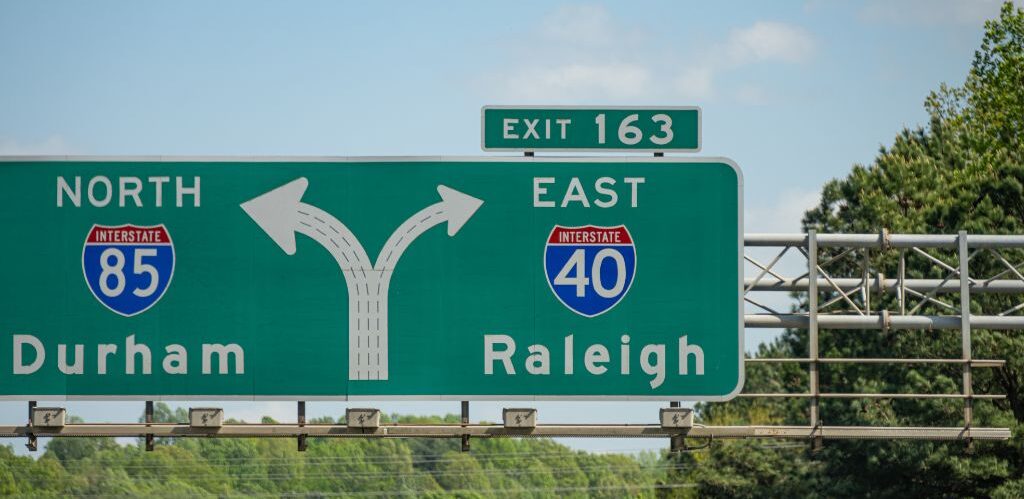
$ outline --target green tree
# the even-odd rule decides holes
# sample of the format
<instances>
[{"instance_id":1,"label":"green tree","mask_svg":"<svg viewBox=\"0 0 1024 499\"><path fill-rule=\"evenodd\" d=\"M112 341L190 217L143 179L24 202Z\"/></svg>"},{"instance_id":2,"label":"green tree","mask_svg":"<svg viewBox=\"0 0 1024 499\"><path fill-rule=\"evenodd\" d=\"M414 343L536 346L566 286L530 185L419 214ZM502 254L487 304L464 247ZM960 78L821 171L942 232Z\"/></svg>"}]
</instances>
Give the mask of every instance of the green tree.
<instances>
[{"instance_id":1,"label":"green tree","mask_svg":"<svg viewBox=\"0 0 1024 499\"><path fill-rule=\"evenodd\" d=\"M113 438L105 437L84 437L80 438L54 439L46 446L46 451L43 457L52 457L56 459L66 466L68 463L78 461L90 457L103 450L110 449L117 445ZM71 416L67 419L69 423L83 423L82 418L75 416Z\"/></svg>"},{"instance_id":2,"label":"green tree","mask_svg":"<svg viewBox=\"0 0 1024 499\"><path fill-rule=\"evenodd\" d=\"M803 226L823 232L859 232L954 233L960 229L974 233L1021 234L1024 229L1024 153L1021 140L1024 117L1024 12L1007 2L998 18L986 23L985 37L962 87L942 86L925 101L931 119L926 127L900 132L891 147L883 148L871 165L855 165L847 177L829 182L823 187L820 205L806 214ZM978 393L1005 393L1006 401L975 401L974 425L1011 427L1014 436L1009 443L976 443L972 454L960 443L861 441L830 442L812 459L787 453L760 452L745 448L755 443L733 444L713 452L704 469L692 474L704 491L727 496L780 495L871 496L1012 496L1024 488L1024 455L1019 427L1024 418L1024 338L1017 332L975 330L973 336L975 357L1007 359L1005 369L975 369L974 389ZM961 389L959 365L916 365L904 367L829 365L821 371L822 391L955 393ZM822 356L956 358L960 354L959 332L929 331L828 331L821 332ZM951 400L825 400L822 405L822 420L829 425L899 425L962 426L962 402ZM717 423L730 420L806 422L807 408L804 402L741 399L735 402L701 406L702 419ZM748 391L806 391L807 379L802 367L769 365L748 368ZM807 357L807 331L791 329L770 345L761 348L758 355ZM993 295L972 296L972 313L996 313L1011 307L1010 297ZM942 278L944 272L922 259L910 258L907 264L907 277ZM991 254L981 254L970 262L974 276L990 276L1004 268ZM889 276L897 273L897 254L889 252L878 256L879 271ZM839 274L856 275L858 263L847 260L829 268ZM790 488L789 475L815 488ZM921 312L931 314L949 313L929 303ZM933 255L955 265L957 258L937 253ZM1008 257L1020 262L1021 252L1005 252Z\"/></svg>"}]
</instances>

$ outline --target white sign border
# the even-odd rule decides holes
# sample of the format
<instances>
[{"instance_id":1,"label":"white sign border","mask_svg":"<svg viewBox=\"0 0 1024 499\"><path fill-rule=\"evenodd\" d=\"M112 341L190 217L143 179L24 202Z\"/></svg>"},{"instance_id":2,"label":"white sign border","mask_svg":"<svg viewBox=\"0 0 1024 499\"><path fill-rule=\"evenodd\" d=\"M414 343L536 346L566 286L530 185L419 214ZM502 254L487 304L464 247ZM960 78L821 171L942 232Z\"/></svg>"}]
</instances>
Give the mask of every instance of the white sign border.
<instances>
[{"instance_id":1,"label":"white sign border","mask_svg":"<svg viewBox=\"0 0 1024 499\"><path fill-rule=\"evenodd\" d=\"M600 156L596 157L576 156L372 156L365 157L343 156L124 156L26 155L22 156L0 156L0 168L8 167L5 163L28 162L87 162L214 163L218 162L261 163L373 163L396 162L422 163L428 162L471 163L651 163L669 164L720 163L731 167L737 177L737 280L738 372L736 387L728 394L719 396L665 395L413 395L250 395L134 395L0 395L0 401L21 401L32 400L55 401L302 401L693 401L722 402L732 400L742 391L745 383L745 348L743 290L744 277L743 268L744 235L743 228L743 174L737 162L725 157L700 157Z\"/></svg>"}]
</instances>

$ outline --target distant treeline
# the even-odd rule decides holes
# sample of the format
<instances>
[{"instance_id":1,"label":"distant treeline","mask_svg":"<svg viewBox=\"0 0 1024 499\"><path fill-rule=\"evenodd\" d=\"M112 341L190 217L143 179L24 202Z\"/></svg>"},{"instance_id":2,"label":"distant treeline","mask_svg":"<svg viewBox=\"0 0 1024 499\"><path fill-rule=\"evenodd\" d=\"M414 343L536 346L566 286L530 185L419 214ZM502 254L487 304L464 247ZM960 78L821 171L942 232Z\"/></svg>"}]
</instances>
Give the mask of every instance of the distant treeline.
<instances>
[{"instance_id":1,"label":"distant treeline","mask_svg":"<svg viewBox=\"0 0 1024 499\"><path fill-rule=\"evenodd\" d=\"M115 497L287 496L320 497L335 496L522 497L654 497L691 486L680 482L673 463L652 452L631 455L578 452L548 439L473 439L471 452L462 453L458 439L309 439L307 452L297 452L294 438L211 439L203 438L158 439L155 451L145 452L143 442L122 446L111 438L57 438L50 441L40 457L16 456L10 446L0 447L0 494L36 497ZM459 423L457 415L444 417L385 417L385 420L406 423ZM187 421L185 409L171 410L165 405L157 403L156 422ZM309 420L313 423L336 423L331 417Z\"/></svg>"}]
</instances>

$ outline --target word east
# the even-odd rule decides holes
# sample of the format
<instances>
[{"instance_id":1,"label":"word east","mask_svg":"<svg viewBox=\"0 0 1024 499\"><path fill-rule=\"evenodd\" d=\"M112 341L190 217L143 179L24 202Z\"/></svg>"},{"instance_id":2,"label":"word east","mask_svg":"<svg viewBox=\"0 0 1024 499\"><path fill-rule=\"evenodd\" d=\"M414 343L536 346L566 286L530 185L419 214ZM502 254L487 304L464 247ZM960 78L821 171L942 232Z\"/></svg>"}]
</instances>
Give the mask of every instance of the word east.
<instances>
[{"instance_id":1,"label":"word east","mask_svg":"<svg viewBox=\"0 0 1024 499\"><path fill-rule=\"evenodd\" d=\"M528 375L550 375L552 370L550 349L546 345L536 344L528 346L525 354L518 350L514 339L506 334L484 335L484 375L493 375L497 369L503 370L506 375L517 375L516 366L521 366ZM632 369L631 360L633 350L629 335L623 335L618 346L618 354L613 354L611 349L601 344L592 344L583 349L582 366L590 375L600 376L617 370L619 375L630 375ZM651 377L649 381L652 390L664 383L667 367L667 355L671 354L664 344L648 344L640 347L636 359L642 372ZM694 374L701 377L704 373L704 352L700 346L688 343L686 335L678 338L677 358L679 376L685 376L691 373L690 365ZM574 335L564 337L562 366L564 375L574 375L576 369Z\"/></svg>"},{"instance_id":2,"label":"word east","mask_svg":"<svg viewBox=\"0 0 1024 499\"><path fill-rule=\"evenodd\" d=\"M126 336L123 344L97 344L87 352L84 344L58 344L55 349L46 348L38 338L29 334L13 334L13 375L30 375L40 370L45 365L52 367L55 358L57 370L66 375L81 375L89 372L101 375L112 374L141 375L152 375L154 362L167 374L188 374L188 350L182 344L168 344L162 349L154 349L143 343L136 341L135 335ZM239 375L244 374L244 351L238 344L201 344L201 374Z\"/></svg>"}]
</instances>

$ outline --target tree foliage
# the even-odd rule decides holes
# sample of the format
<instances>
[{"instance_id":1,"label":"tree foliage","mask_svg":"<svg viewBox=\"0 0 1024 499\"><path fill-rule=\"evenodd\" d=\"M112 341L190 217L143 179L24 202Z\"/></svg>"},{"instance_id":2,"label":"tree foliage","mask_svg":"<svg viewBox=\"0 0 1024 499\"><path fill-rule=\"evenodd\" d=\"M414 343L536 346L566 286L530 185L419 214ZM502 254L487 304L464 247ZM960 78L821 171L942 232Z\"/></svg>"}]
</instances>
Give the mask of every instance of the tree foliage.
<instances>
[{"instance_id":1,"label":"tree foliage","mask_svg":"<svg viewBox=\"0 0 1024 499\"><path fill-rule=\"evenodd\" d=\"M926 127L904 131L868 165L855 165L847 177L828 182L822 190L820 205L806 213L803 227L821 232L878 233L882 228L901 233L948 233L1024 234L1024 13L1009 2L1003 5L999 17L986 23L984 39L962 87L941 86L924 103L931 119ZM711 454L711 470L693 474L705 493L725 496L790 495L903 497L910 496L1020 496L1024 488L1024 451L1020 429L1024 413L1024 341L1019 332L974 330L972 337L974 358L1007 359L1004 369L974 369L974 392L1007 394L1006 401L974 401L975 426L1011 427L1013 437L1009 443L975 443L971 453L962 442L851 441L829 442L818 455L787 452L752 452L742 444L726 445ZM958 393L962 388L960 365L914 365L907 367L867 365L826 365L821 372L822 392ZM860 358L959 358L961 346L959 331L826 331L821 331L820 350L823 357ZM822 421L829 425L902 426L963 426L963 403L958 400L826 400L822 402ZM744 400L701 407L705 421L783 422L806 424L808 408L805 401ZM768 365L748 368L747 392L807 392L805 366ZM757 355L808 357L807 331L790 329L772 344L762 347ZM971 312L993 315L1014 305L1009 296L973 295ZM907 278L944 278L946 272L923 259L907 258ZM984 252L971 261L972 276L991 276L1006 268L992 255ZM898 253L890 250L874 256L879 272L892 277L898 273ZM844 260L829 269L840 275L858 275L858 261ZM935 251L933 256L956 266L957 256ZM894 297L886 296L876 305L895 310ZM930 303L920 313L950 314ZM1003 252L1012 261L1022 261L1020 252Z\"/></svg>"},{"instance_id":2,"label":"tree foliage","mask_svg":"<svg viewBox=\"0 0 1024 499\"><path fill-rule=\"evenodd\" d=\"M471 453L460 452L458 441L438 439L309 439L307 452L297 453L294 439L222 439L182 438L159 441L154 451L144 452L144 441L122 446L110 438L54 438L39 459L15 455L9 446L0 446L0 495L40 497L92 496L115 497L311 496L412 496L482 498L521 495L532 497L652 497L667 483L665 463L660 456L647 456L643 461L629 456L592 454L574 451L549 439L474 439ZM459 417L450 415L443 418L390 415L386 420L410 424L458 423ZM156 421L177 421L183 414L158 402L154 412ZM323 416L310 424L338 423L333 418Z\"/></svg>"}]
</instances>

